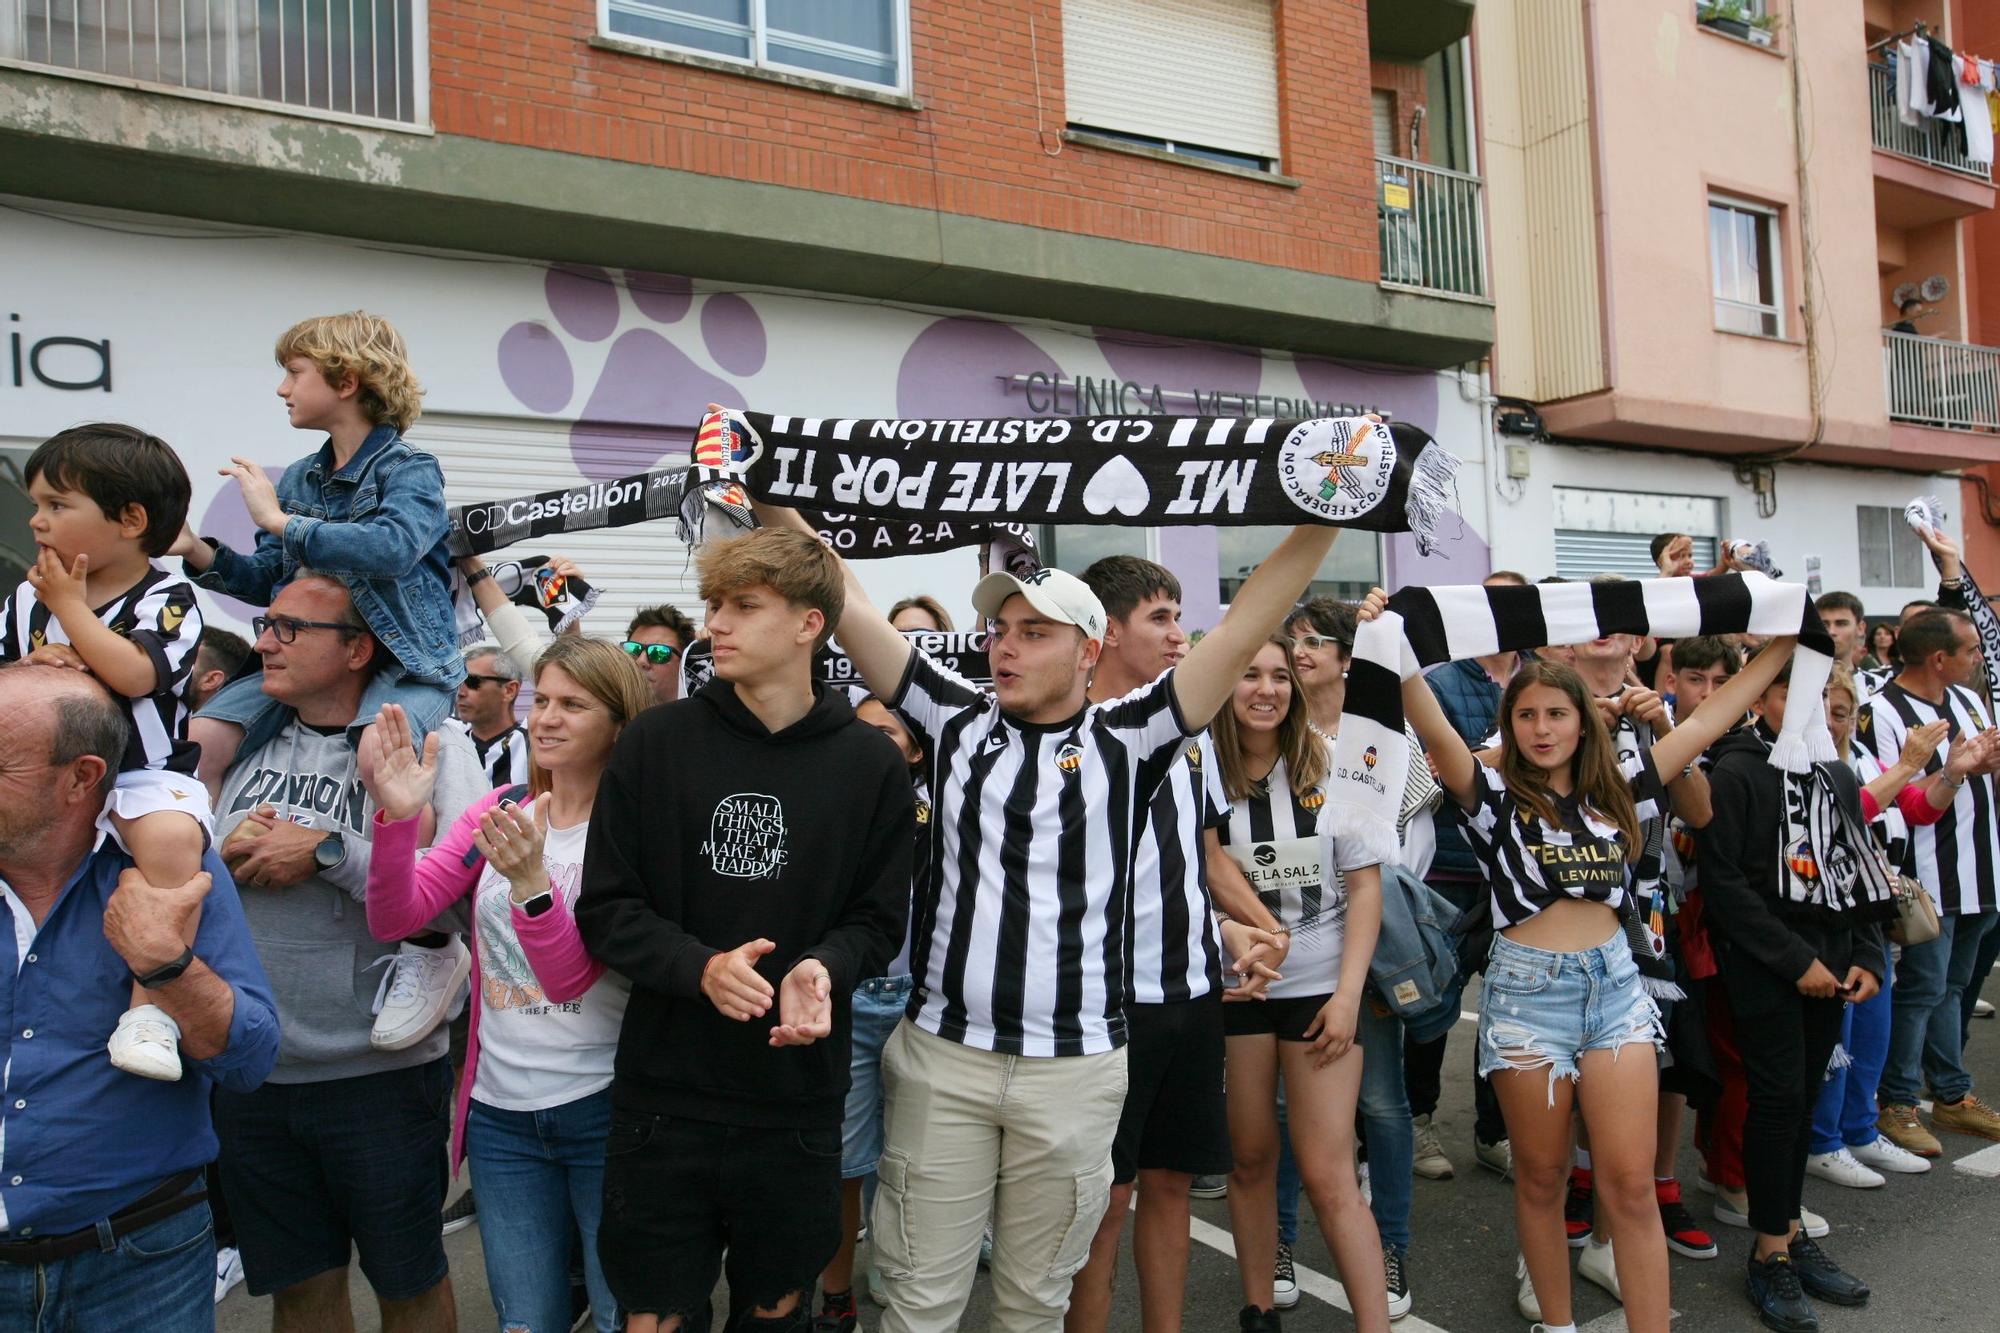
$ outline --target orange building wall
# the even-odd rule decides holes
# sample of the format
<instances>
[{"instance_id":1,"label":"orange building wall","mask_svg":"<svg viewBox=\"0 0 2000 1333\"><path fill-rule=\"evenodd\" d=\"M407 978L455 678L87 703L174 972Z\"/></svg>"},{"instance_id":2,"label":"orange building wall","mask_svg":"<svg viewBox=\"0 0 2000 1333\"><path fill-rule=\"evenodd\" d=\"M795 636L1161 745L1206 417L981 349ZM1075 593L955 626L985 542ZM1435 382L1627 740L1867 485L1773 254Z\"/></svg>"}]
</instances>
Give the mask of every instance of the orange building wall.
<instances>
[{"instance_id":1,"label":"orange building wall","mask_svg":"<svg viewBox=\"0 0 2000 1333\"><path fill-rule=\"evenodd\" d=\"M780 185L1227 257L1373 282L1379 275L1366 0L1280 0L1277 23L1286 174L1302 182L1298 189L1059 141L1064 122L1063 32L1060 0L913 0L910 23L917 111L592 47L597 24L596 0L433 0L430 9L433 117L438 132Z\"/></svg>"}]
</instances>

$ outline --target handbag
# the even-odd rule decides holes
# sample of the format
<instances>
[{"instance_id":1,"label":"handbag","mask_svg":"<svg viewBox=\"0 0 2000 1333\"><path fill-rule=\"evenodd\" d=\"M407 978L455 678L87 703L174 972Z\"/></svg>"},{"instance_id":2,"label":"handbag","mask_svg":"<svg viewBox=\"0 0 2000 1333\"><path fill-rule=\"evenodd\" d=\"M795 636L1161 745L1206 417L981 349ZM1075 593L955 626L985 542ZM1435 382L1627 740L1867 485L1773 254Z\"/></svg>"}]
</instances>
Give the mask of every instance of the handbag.
<instances>
[{"instance_id":1,"label":"handbag","mask_svg":"<svg viewBox=\"0 0 2000 1333\"><path fill-rule=\"evenodd\" d=\"M1896 917L1886 930L1887 937L1894 943L1905 948L1937 939L1941 933L1941 922L1935 905L1927 889L1917 880L1906 875L1896 874L1893 879Z\"/></svg>"}]
</instances>

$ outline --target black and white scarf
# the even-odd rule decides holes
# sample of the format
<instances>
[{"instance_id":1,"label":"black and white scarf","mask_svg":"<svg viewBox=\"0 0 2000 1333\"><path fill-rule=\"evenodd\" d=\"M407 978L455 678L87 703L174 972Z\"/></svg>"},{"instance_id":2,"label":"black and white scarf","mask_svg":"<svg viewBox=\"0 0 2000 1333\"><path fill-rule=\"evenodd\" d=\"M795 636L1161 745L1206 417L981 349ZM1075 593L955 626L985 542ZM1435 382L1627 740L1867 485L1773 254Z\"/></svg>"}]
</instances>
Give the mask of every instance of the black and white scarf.
<instances>
[{"instance_id":1,"label":"black and white scarf","mask_svg":"<svg viewBox=\"0 0 2000 1333\"><path fill-rule=\"evenodd\" d=\"M692 468L681 466L517 497L452 506L446 544L453 556L485 554L527 539L617 527L681 515ZM1038 566L1032 531L1022 523L951 520L932 513L901 522L847 513L829 513L806 507L803 514L844 557L852 559L882 558L974 546L982 547L982 570L1023 574ZM740 526L752 526L745 504Z\"/></svg>"},{"instance_id":2,"label":"black and white scarf","mask_svg":"<svg viewBox=\"0 0 2000 1333\"><path fill-rule=\"evenodd\" d=\"M1859 783L1851 768L1837 760L1813 763L1805 773L1782 772L1782 815L1778 831L1779 897L1786 903L1844 925L1883 921L1894 916L1894 892L1886 866L1859 818ZM1753 732L1768 750L1776 739L1761 721Z\"/></svg>"},{"instance_id":3,"label":"black and white scarf","mask_svg":"<svg viewBox=\"0 0 2000 1333\"><path fill-rule=\"evenodd\" d=\"M552 636L570 631L598 604L602 590L579 576L559 576L546 569L551 557L539 555L498 563L488 570L497 587L513 604L544 614ZM453 587L455 621L461 648L471 646L487 637L486 623L468 584L455 572Z\"/></svg>"},{"instance_id":4,"label":"black and white scarf","mask_svg":"<svg viewBox=\"0 0 2000 1333\"><path fill-rule=\"evenodd\" d=\"M1403 732L1402 681L1437 663L1627 634L1674 638L1731 633L1799 636L1790 685L1796 697L1819 699L1831 672L1833 646L1803 585L1774 582L1758 573L1741 573L1692 578L1489 587L1478 585L1404 589L1391 596L1387 612L1357 630L1324 827L1340 839L1358 839L1386 860L1395 854L1395 802L1411 760ZM1822 708L1791 709L1770 756L1773 764L1789 772L1806 772L1814 762L1836 758Z\"/></svg>"},{"instance_id":5,"label":"black and white scarf","mask_svg":"<svg viewBox=\"0 0 2000 1333\"><path fill-rule=\"evenodd\" d=\"M1968 566L1961 561L1960 581L1966 612L1978 634L1988 679L1989 696L2000 701L2000 619L1975 581ZM1937 496L1915 498L1906 505L1904 513L1909 527L1918 532L1941 530L1946 516L1942 502ZM1942 570L1941 560L1933 552L1933 562Z\"/></svg>"},{"instance_id":6,"label":"black and white scarf","mask_svg":"<svg viewBox=\"0 0 2000 1333\"><path fill-rule=\"evenodd\" d=\"M919 630L902 632L913 647L974 685L989 686L992 679L985 631L959 632ZM859 670L834 640L821 648L813 657L813 679L847 689L852 696L866 687ZM691 643L681 657L681 697L687 697L713 677L712 645L705 637Z\"/></svg>"},{"instance_id":7,"label":"black and white scarf","mask_svg":"<svg viewBox=\"0 0 2000 1333\"><path fill-rule=\"evenodd\" d=\"M1386 532L1411 532L1427 554L1451 498L1457 459L1417 427L1370 418L1275 419L1147 416L970 420L848 419L781 416L711 407L697 434L683 520L695 541L712 515L749 527L748 498L913 524L1007 519L1024 524L1235 525L1316 523Z\"/></svg>"}]
</instances>

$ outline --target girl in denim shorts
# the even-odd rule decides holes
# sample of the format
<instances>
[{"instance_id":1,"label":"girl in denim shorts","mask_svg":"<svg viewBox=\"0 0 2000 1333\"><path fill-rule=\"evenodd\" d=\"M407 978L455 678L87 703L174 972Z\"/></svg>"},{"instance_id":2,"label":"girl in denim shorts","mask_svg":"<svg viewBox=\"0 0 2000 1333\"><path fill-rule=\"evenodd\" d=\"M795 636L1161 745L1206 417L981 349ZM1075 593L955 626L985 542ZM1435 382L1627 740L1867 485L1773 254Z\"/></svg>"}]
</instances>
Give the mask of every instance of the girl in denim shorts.
<instances>
[{"instance_id":1,"label":"girl in denim shorts","mask_svg":"<svg viewBox=\"0 0 2000 1333\"><path fill-rule=\"evenodd\" d=\"M1737 720L1790 657L1794 641L1780 638L1676 727L1657 693L1629 688L1616 700L1626 713L1652 725L1657 742L1621 765L1599 708L1572 667L1542 660L1521 667L1501 699L1499 746L1475 754L1452 726L1420 674L1403 682L1403 705L1449 795L1458 805L1487 883L1496 937L1485 976L1480 1025L1480 1074L1490 1075L1514 1146L1516 1220L1520 1245L1548 1333L1573 1330L1563 1202L1570 1160L1572 1110L1580 1110L1591 1139L1597 1202L1616 1238L1615 1267L1632 1333L1664 1333L1669 1320L1667 1254L1652 1178L1659 1073L1654 1053L1664 1041L1658 1011L1644 989L1623 925L1635 909L1626 890L1643 820L1665 812L1663 773L1678 775ZM1619 1058L1631 1044L1653 1047L1636 1060Z\"/></svg>"}]
</instances>

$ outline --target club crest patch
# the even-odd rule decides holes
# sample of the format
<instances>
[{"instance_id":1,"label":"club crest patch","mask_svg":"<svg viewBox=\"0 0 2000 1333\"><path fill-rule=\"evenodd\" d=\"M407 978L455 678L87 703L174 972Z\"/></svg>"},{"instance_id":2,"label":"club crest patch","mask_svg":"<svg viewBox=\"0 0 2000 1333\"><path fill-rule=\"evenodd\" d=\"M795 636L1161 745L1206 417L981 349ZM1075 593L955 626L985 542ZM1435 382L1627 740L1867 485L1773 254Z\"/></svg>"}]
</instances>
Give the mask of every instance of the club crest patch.
<instances>
[{"instance_id":1,"label":"club crest patch","mask_svg":"<svg viewBox=\"0 0 2000 1333\"><path fill-rule=\"evenodd\" d=\"M1080 772L1083 755L1082 747L1073 741L1065 744L1056 752L1055 763L1059 770L1069 774Z\"/></svg>"},{"instance_id":2,"label":"club crest patch","mask_svg":"<svg viewBox=\"0 0 2000 1333\"><path fill-rule=\"evenodd\" d=\"M1299 803L1302 808L1311 811L1316 811L1322 807L1326 799L1325 795L1321 788L1316 785L1299 797Z\"/></svg>"}]
</instances>

